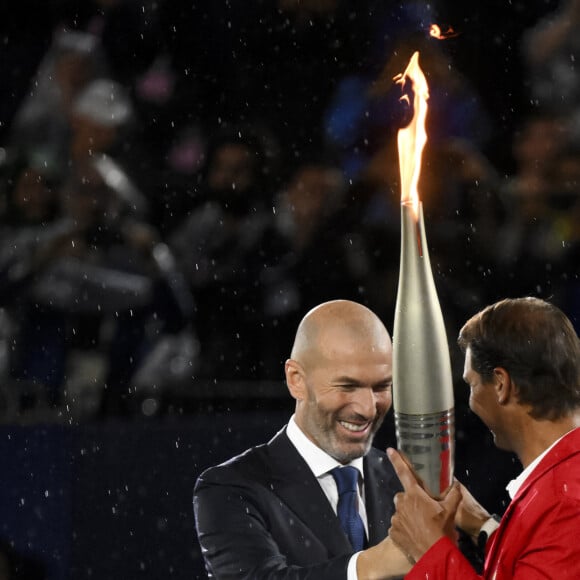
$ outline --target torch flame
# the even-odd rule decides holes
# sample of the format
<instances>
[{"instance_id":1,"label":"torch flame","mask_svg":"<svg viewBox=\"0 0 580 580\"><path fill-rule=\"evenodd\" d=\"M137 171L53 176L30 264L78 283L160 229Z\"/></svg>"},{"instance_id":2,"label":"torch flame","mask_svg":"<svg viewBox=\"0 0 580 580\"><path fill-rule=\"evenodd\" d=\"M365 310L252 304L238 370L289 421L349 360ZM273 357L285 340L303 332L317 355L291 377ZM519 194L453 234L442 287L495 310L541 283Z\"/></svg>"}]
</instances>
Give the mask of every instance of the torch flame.
<instances>
[{"instance_id":1,"label":"torch flame","mask_svg":"<svg viewBox=\"0 0 580 580\"><path fill-rule=\"evenodd\" d=\"M437 39L442 40L455 37L459 35L452 27L448 27L447 32L442 32L441 28L436 24L432 24L429 30L430 36L431 36Z\"/></svg>"},{"instance_id":2,"label":"torch flame","mask_svg":"<svg viewBox=\"0 0 580 580\"><path fill-rule=\"evenodd\" d=\"M436 24L432 24L429 31L431 36L435 38L440 39L442 34L441 32L441 28Z\"/></svg>"},{"instance_id":3,"label":"torch flame","mask_svg":"<svg viewBox=\"0 0 580 580\"><path fill-rule=\"evenodd\" d=\"M427 140L425 125L427 110L427 101L429 94L427 82L418 62L419 52L414 52L405 71L394 79L403 86L407 78L411 81L413 92L413 117L408 126L398 131L398 142L399 164L401 179L401 203L412 205L415 221L419 220L419 201L418 184L421 168L422 152ZM409 103L409 98L406 94L400 99Z\"/></svg>"}]
</instances>

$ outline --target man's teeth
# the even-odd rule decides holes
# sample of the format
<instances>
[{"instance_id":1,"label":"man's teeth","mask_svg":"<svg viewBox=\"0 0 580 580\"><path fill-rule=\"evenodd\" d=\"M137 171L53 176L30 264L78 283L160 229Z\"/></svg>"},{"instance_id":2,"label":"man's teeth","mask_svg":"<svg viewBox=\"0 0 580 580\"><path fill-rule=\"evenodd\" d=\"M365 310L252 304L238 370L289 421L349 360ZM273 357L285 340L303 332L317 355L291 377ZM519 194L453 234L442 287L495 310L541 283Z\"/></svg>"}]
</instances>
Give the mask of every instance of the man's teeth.
<instances>
[{"instance_id":1,"label":"man's teeth","mask_svg":"<svg viewBox=\"0 0 580 580\"><path fill-rule=\"evenodd\" d=\"M359 425L343 421L339 421L342 426L343 426L347 429L354 432L359 432L363 431L367 428L368 424Z\"/></svg>"}]
</instances>

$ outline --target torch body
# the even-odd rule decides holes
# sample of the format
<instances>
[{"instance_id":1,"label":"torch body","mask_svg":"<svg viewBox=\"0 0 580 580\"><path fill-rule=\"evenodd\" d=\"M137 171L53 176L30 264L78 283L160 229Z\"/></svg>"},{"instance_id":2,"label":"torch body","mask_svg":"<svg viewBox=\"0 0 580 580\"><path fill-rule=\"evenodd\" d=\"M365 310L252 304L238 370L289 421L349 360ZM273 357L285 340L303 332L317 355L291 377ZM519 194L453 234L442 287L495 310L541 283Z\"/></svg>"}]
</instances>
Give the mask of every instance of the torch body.
<instances>
[{"instance_id":1,"label":"torch body","mask_svg":"<svg viewBox=\"0 0 580 580\"><path fill-rule=\"evenodd\" d=\"M400 272L394 324L393 359L393 401L398 448L408 456L417 471L432 493L439 494L452 483L454 464L454 400L450 356L443 317L432 274L425 232L422 204L419 204L417 218L411 204L404 202L401 207L401 251Z\"/></svg>"}]
</instances>

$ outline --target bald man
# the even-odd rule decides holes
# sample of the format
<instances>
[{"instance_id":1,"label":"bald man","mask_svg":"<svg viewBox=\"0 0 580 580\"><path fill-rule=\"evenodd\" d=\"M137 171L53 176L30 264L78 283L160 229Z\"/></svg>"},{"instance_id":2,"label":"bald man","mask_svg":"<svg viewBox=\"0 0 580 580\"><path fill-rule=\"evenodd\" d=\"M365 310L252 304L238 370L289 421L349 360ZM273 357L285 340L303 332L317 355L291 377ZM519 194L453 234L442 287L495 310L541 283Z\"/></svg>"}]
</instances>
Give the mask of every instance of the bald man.
<instances>
[{"instance_id":1,"label":"bald man","mask_svg":"<svg viewBox=\"0 0 580 580\"><path fill-rule=\"evenodd\" d=\"M403 489L387 457L372 446L373 439L392 403L392 346L390 336L379 318L366 307L351 301L338 300L324 303L309 311L299 325L290 358L285 363L286 384L296 402L295 412L286 426L267 443L250 449L225 463L205 471L196 482L194 499L197 533L209 578L352 580L401 577L410 567L409 561L386 536L394 509L393 496ZM358 483L355 505L361 522L363 549L355 550L338 517L339 491L331 471L345 466L353 467Z\"/></svg>"}]
</instances>

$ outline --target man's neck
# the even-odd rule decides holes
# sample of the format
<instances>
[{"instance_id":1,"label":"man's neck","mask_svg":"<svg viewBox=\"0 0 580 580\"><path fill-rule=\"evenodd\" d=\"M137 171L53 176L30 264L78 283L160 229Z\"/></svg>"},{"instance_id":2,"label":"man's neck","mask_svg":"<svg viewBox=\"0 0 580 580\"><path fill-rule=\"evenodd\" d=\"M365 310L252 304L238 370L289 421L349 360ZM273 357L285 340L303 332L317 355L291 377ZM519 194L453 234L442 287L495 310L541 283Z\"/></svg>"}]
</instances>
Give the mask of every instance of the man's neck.
<instances>
[{"instance_id":1,"label":"man's neck","mask_svg":"<svg viewBox=\"0 0 580 580\"><path fill-rule=\"evenodd\" d=\"M530 418L526 429L520 434L518 448L514 449L525 469L530 463L558 440L570 431L577 427L580 427L580 412L555 420L541 420Z\"/></svg>"}]
</instances>

